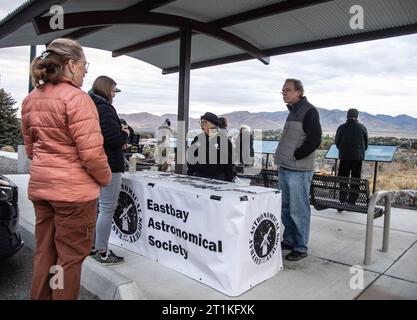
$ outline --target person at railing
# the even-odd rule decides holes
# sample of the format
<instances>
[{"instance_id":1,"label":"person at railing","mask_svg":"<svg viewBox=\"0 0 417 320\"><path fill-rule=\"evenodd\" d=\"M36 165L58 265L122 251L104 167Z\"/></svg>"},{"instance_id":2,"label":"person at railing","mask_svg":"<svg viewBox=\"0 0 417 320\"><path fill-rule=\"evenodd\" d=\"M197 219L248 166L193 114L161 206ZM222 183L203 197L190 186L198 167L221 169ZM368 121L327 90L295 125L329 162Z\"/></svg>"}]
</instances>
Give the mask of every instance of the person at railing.
<instances>
[{"instance_id":1,"label":"person at railing","mask_svg":"<svg viewBox=\"0 0 417 320\"><path fill-rule=\"evenodd\" d=\"M187 151L187 160L188 164L187 173L189 175L209 178L228 181L234 181L233 148L231 141L223 132L219 132L218 127L219 121L217 115L207 111L201 118L200 122L201 128L203 132L195 137L190 147Z\"/></svg>"},{"instance_id":2,"label":"person at railing","mask_svg":"<svg viewBox=\"0 0 417 320\"><path fill-rule=\"evenodd\" d=\"M172 163L173 157L173 153L170 147L170 140L173 134L171 127L171 121L167 118L162 124L158 129L155 135L157 141L157 145L156 145L154 157L159 171L167 171L169 167Z\"/></svg>"},{"instance_id":3,"label":"person at railing","mask_svg":"<svg viewBox=\"0 0 417 320\"><path fill-rule=\"evenodd\" d=\"M219 117L219 131L222 131L227 137L228 135L228 119L226 117L222 116L223 117Z\"/></svg>"},{"instance_id":4,"label":"person at railing","mask_svg":"<svg viewBox=\"0 0 417 320\"><path fill-rule=\"evenodd\" d=\"M296 79L286 79L282 90L283 100L287 105L289 112L275 155L275 162L278 166L278 189L282 190L282 221L285 227L281 248L292 250L284 259L292 261L297 261L307 256L311 213L309 199L309 192L314 170L315 150L320 146L322 133L318 111L307 99L304 95L304 90L302 82Z\"/></svg>"},{"instance_id":5,"label":"person at railing","mask_svg":"<svg viewBox=\"0 0 417 320\"><path fill-rule=\"evenodd\" d=\"M235 156L239 165L248 166L253 165L254 161L254 139L253 134L250 127L246 125L242 125L240 128L239 134L236 140L235 152Z\"/></svg>"},{"instance_id":6,"label":"person at railing","mask_svg":"<svg viewBox=\"0 0 417 320\"><path fill-rule=\"evenodd\" d=\"M338 171L338 176L342 176L356 178L361 178L362 162L365 156L365 152L368 147L368 133L366 127L358 121L358 117L359 113L357 109L351 109L347 110L347 118L346 122L339 126L336 132L335 143L339 151L339 155L340 163ZM342 203L347 201L348 203L355 204L358 197L358 193L353 191L349 193L341 190L339 199ZM341 183L341 187L349 187L346 185Z\"/></svg>"},{"instance_id":7,"label":"person at railing","mask_svg":"<svg viewBox=\"0 0 417 320\"><path fill-rule=\"evenodd\" d=\"M139 140L139 138L137 134L135 134L135 132L133 128L129 125L128 124L125 119L120 118L120 121L122 128L127 128L129 131L129 135L126 142L127 146L127 147L131 147L133 144L137 145ZM125 152L127 152L126 150Z\"/></svg>"},{"instance_id":8,"label":"person at railing","mask_svg":"<svg viewBox=\"0 0 417 320\"><path fill-rule=\"evenodd\" d=\"M118 256L108 249L108 245L114 213L117 206L118 199L121 188L121 176L124 171L125 166L123 150L130 132L126 125L122 125L115 108L112 104L115 96L120 91L116 86L116 82L108 76L99 76L94 82L90 91L90 95L96 105L97 110L99 115L101 131L104 139L104 147L112 173L112 178L109 185L101 188L99 202L99 210L96 228L95 245L90 254L96 260L103 264L116 264L124 262L124 258Z\"/></svg>"},{"instance_id":9,"label":"person at railing","mask_svg":"<svg viewBox=\"0 0 417 320\"><path fill-rule=\"evenodd\" d=\"M35 228L36 247L32 280L31 299L51 300L60 300L77 299L80 287L82 262L87 257L92 245L96 219L96 205L100 187L108 184L111 179L111 173L103 146L103 141L96 107L88 94L80 89L89 66L82 48L78 42L68 39L56 39L50 43L42 54L34 59L31 65L32 82L35 88L22 102L22 130L26 153L31 160L28 196L33 203L36 217ZM53 271L64 282L57 286L51 286Z\"/></svg>"}]
</instances>

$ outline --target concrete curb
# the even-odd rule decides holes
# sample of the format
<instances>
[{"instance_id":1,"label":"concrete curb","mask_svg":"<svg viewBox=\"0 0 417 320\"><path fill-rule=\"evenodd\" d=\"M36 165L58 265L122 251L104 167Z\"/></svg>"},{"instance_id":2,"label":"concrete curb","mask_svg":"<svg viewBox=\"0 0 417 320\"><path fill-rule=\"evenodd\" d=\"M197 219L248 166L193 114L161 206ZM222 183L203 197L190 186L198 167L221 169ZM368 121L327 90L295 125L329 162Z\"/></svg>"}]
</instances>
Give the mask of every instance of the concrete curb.
<instances>
[{"instance_id":1,"label":"concrete curb","mask_svg":"<svg viewBox=\"0 0 417 320\"><path fill-rule=\"evenodd\" d=\"M112 270L108 267L101 265L90 257L87 257L83 264L82 271L81 283L84 288L97 295L103 300L143 300L147 298L139 290L135 282Z\"/></svg>"},{"instance_id":2,"label":"concrete curb","mask_svg":"<svg viewBox=\"0 0 417 320\"><path fill-rule=\"evenodd\" d=\"M146 296L138 288L135 282L112 270L109 267L103 266L96 262L92 258L88 257L83 261L81 280L81 284L83 287L103 300L147 300ZM26 220L21 216L19 221L20 225L20 233L25 245L33 251L35 251L36 244L34 234L35 229L34 225Z\"/></svg>"}]
</instances>

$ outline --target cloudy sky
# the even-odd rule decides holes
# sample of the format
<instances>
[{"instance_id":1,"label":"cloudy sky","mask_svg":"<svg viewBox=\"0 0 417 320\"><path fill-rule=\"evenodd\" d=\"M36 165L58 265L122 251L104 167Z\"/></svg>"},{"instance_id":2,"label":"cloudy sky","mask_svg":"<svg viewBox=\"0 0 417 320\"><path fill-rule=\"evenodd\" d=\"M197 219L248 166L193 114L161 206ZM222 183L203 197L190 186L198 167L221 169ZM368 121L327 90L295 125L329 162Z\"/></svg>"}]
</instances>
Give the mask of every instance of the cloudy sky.
<instances>
[{"instance_id":1,"label":"cloudy sky","mask_svg":"<svg viewBox=\"0 0 417 320\"><path fill-rule=\"evenodd\" d=\"M303 80L307 98L317 107L344 110L354 107L372 114L385 114L394 116L401 114L417 117L417 35L400 37L271 57L270 65L266 66L258 61L249 61L191 71L190 106L190 116L197 117L206 111L210 111L221 114L239 110L254 112L266 111L270 112L286 110L280 94L284 78L298 78ZM85 53L90 64L89 71L84 81L83 89L87 91L96 77L105 74L115 79L122 92L116 97L114 104L120 113L148 112L158 114L177 113L178 74L162 75L160 69L135 59L127 57L112 58L110 52L86 48ZM12 95L20 105L28 90L29 47L0 48L0 86ZM0 19L24 1L0 1ZM38 45L38 54L45 48Z\"/></svg>"}]
</instances>

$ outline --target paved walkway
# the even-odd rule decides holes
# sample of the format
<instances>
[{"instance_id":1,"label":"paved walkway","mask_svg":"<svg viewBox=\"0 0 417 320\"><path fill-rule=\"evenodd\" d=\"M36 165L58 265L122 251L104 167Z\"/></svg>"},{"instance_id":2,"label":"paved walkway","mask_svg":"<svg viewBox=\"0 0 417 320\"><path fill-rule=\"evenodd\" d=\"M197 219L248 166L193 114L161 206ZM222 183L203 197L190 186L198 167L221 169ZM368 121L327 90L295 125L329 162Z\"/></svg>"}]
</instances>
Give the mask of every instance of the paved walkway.
<instances>
[{"instance_id":1,"label":"paved walkway","mask_svg":"<svg viewBox=\"0 0 417 320\"><path fill-rule=\"evenodd\" d=\"M364 251L366 215L350 212L339 213L335 210L312 211L309 257L297 262L284 261L284 271L256 286L238 297L229 297L199 282L166 267L154 261L119 247L111 246L115 252L125 257L125 263L114 266L103 266L89 257L83 264L82 284L85 288L103 299L171 299L175 300L202 299L246 299L250 300L297 299L417 299L417 211L392 208L389 253L383 253L378 250L382 245L382 219L376 219L375 224L372 255L374 262L371 266L362 266ZM7 176L19 186L19 204L21 215L22 232L27 246L34 248L33 232L35 219L31 202L27 200L27 189L28 175L11 175ZM363 288L356 288L352 277L363 270ZM351 269L352 266L359 266L364 269Z\"/></svg>"}]
</instances>

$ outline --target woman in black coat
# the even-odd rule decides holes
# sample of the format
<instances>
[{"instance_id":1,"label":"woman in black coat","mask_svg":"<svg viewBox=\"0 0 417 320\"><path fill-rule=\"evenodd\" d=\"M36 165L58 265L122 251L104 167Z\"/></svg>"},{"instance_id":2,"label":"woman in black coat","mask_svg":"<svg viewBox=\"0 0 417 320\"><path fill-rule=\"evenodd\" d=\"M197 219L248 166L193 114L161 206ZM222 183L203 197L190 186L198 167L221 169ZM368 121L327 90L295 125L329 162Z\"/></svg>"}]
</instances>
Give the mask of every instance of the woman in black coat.
<instances>
[{"instance_id":1,"label":"woman in black coat","mask_svg":"<svg viewBox=\"0 0 417 320\"><path fill-rule=\"evenodd\" d=\"M114 98L116 93L121 91L116 87L116 82L112 79L106 76L100 76L94 81L92 89L89 93L96 105L99 116L101 130L104 140L104 147L112 173L112 179L109 185L101 188L99 202L99 212L96 225L95 247L91 254L98 261L104 264L113 264L122 263L124 259L116 255L110 250L108 250L108 245L114 213L117 206L117 202L121 187L121 175L124 171L123 147L126 142L129 135L129 130L122 126L116 111L112 104Z\"/></svg>"},{"instance_id":2,"label":"woman in black coat","mask_svg":"<svg viewBox=\"0 0 417 320\"><path fill-rule=\"evenodd\" d=\"M201 118L200 122L201 128L203 132L195 137L190 147L187 151L188 166L187 171L188 175L208 178L227 181L234 181L233 148L232 144L226 135L222 132L218 132L218 117L214 113L206 112Z\"/></svg>"}]
</instances>

